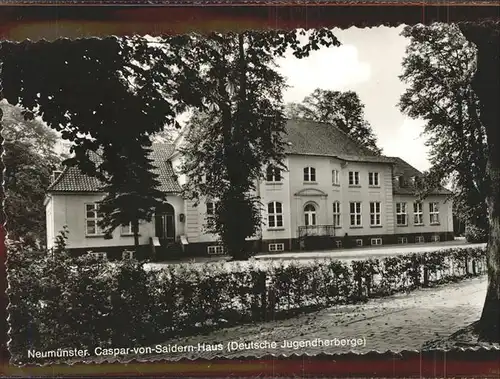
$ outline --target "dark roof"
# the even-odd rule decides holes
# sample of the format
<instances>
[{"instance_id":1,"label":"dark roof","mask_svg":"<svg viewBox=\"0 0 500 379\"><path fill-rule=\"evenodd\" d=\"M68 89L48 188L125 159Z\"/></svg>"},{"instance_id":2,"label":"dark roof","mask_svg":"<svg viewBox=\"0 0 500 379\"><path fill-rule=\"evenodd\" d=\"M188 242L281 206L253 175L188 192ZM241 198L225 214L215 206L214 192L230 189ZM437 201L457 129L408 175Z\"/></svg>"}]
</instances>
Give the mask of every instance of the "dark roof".
<instances>
[{"instance_id":1,"label":"dark roof","mask_svg":"<svg viewBox=\"0 0 500 379\"><path fill-rule=\"evenodd\" d=\"M413 178L422 178L423 174L418 170L405 161L398 157L389 157L394 163L393 172L394 176L393 185L393 194L410 195L414 195L416 190L415 181L414 183ZM437 188L430 192L430 194L439 195L450 195L452 192L442 186ZM403 177L403 186L401 186L398 177Z\"/></svg>"},{"instance_id":2,"label":"dark roof","mask_svg":"<svg viewBox=\"0 0 500 379\"><path fill-rule=\"evenodd\" d=\"M287 120L286 129L287 134L285 140L287 144L286 151L289 154L307 155L330 156L350 161L369 162L392 163L392 161L386 157L376 155L368 149L355 142L352 138L335 126L330 124L306 120L294 119Z\"/></svg>"},{"instance_id":3,"label":"dark roof","mask_svg":"<svg viewBox=\"0 0 500 379\"><path fill-rule=\"evenodd\" d=\"M169 159L173 152L174 148L173 144L153 143L151 156L155 168L154 172L159 175L158 179L160 183L159 189L167 193L177 193L182 190L176 179L172 165ZM63 172L49 187L48 192L101 192L101 182L96 178L84 174L76 167L66 167ZM92 160L100 161L96 154Z\"/></svg>"}]
</instances>

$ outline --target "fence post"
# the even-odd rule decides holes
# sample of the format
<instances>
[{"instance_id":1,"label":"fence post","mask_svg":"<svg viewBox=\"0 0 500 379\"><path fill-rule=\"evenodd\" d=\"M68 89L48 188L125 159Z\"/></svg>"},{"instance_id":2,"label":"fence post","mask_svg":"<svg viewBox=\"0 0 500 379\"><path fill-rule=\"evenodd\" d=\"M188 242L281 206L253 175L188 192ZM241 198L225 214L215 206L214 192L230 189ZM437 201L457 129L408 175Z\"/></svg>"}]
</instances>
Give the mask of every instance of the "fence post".
<instances>
[{"instance_id":1,"label":"fence post","mask_svg":"<svg viewBox=\"0 0 500 379\"><path fill-rule=\"evenodd\" d=\"M474 276L478 275L477 274L476 260L474 259L472 259L472 271Z\"/></svg>"},{"instance_id":2,"label":"fence post","mask_svg":"<svg viewBox=\"0 0 500 379\"><path fill-rule=\"evenodd\" d=\"M427 266L424 266L423 279L423 285L424 287L428 287L429 285L429 271Z\"/></svg>"}]
</instances>

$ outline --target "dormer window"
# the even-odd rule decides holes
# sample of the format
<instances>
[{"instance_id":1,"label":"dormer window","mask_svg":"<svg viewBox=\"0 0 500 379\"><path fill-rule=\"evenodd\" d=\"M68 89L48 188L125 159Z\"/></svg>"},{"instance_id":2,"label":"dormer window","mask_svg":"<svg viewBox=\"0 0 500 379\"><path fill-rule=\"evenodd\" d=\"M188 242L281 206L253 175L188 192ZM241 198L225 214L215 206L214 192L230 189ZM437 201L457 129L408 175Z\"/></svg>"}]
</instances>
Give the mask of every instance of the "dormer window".
<instances>
[{"instance_id":1,"label":"dormer window","mask_svg":"<svg viewBox=\"0 0 500 379\"><path fill-rule=\"evenodd\" d=\"M305 167L303 170L304 178L304 182L316 182L316 171L314 167Z\"/></svg>"},{"instance_id":2,"label":"dormer window","mask_svg":"<svg viewBox=\"0 0 500 379\"><path fill-rule=\"evenodd\" d=\"M266 181L269 182L280 182L282 178L281 175L281 170L277 167L270 165L267 167L266 174Z\"/></svg>"},{"instance_id":3,"label":"dormer window","mask_svg":"<svg viewBox=\"0 0 500 379\"><path fill-rule=\"evenodd\" d=\"M403 187L405 186L404 179L403 175L397 175L396 178L397 183L399 187Z\"/></svg>"}]
</instances>

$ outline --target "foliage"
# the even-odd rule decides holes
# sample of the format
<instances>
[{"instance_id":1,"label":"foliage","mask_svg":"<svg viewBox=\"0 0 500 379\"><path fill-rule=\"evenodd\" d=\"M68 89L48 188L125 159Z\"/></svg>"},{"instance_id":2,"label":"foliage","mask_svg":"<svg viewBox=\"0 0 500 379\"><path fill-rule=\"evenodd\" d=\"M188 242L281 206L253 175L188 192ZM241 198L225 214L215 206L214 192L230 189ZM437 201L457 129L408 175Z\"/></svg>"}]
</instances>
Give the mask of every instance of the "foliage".
<instances>
[{"instance_id":1,"label":"foliage","mask_svg":"<svg viewBox=\"0 0 500 379\"><path fill-rule=\"evenodd\" d=\"M223 35L216 33L196 40L192 50L198 53L198 61L203 62L198 84L203 91L205 108L192 118L186 140L187 145L181 150L185 157L183 171L190 179L186 185L185 192L187 197L198 200L202 197L218 201L212 230L220 236L229 254L239 259L248 257L245 238L256 235L260 228L260 207L259 198L255 193L257 180L263 177L263 167L272 164L283 167L285 122L282 101L282 91L285 85L284 78L276 71L274 59L283 55L287 49L292 49L297 58L304 57L321 46L335 46L340 44L330 30L320 29L311 33L306 43L302 42L297 32L247 32Z\"/></svg>"},{"instance_id":2,"label":"foliage","mask_svg":"<svg viewBox=\"0 0 500 379\"><path fill-rule=\"evenodd\" d=\"M60 166L63 157L55 151L58 141L58 136L38 119L25 120L20 109L3 102L0 105L3 116L2 122L3 128L2 133L4 142L1 148L6 153L2 156L5 167L4 177L5 203L5 212L8 216L7 223L9 234L9 239L23 242L33 247L46 244L46 222L44 201L45 197L45 192L51 181L52 172Z\"/></svg>"},{"instance_id":3,"label":"foliage","mask_svg":"<svg viewBox=\"0 0 500 379\"><path fill-rule=\"evenodd\" d=\"M111 264L85 256L78 258L63 255L56 259L52 256L36 256L27 254L18 246L9 250L9 274L10 350L16 363L27 363L27 348L42 351L60 348L87 348L91 354L97 345L103 348L128 346L132 340L135 345L151 346L184 334L197 334L212 328L281 317L305 310L363 302L368 299L484 273L485 264L485 250L481 248L452 249L346 263L331 259L309 263L287 262L265 264L248 262L245 267L233 263L229 269L226 264L186 265L168 265L162 270L146 270L143 264L133 261Z\"/></svg>"},{"instance_id":4,"label":"foliage","mask_svg":"<svg viewBox=\"0 0 500 379\"><path fill-rule=\"evenodd\" d=\"M379 155L382 150L376 146L376 137L364 115L364 107L357 93L353 91L343 91L324 90L318 88L300 103L291 103L287 104L286 114L290 118L295 118L311 120L330 124L339 128L362 146L372 153Z\"/></svg>"},{"instance_id":5,"label":"foliage","mask_svg":"<svg viewBox=\"0 0 500 379\"><path fill-rule=\"evenodd\" d=\"M485 230L481 228L471 224L466 226L465 231L465 237L467 241L467 242L476 243L482 243L487 242L488 238L488 232Z\"/></svg>"},{"instance_id":6,"label":"foliage","mask_svg":"<svg viewBox=\"0 0 500 379\"><path fill-rule=\"evenodd\" d=\"M489 177L486 169L487 153L486 133L479 116L479 101L471 85L472 79L476 69L476 47L467 41L455 24L433 24L429 26L418 25L405 27L402 34L410 40L403 63L403 73L400 77L408 86L399 103L400 109L413 118L421 118L427 121L424 131L428 138L427 144L430 148L431 173L428 177L428 185L431 189L443 179L450 179L453 184L454 204L458 216L465 222L486 230L488 225L485 199L489 189Z\"/></svg>"}]
</instances>

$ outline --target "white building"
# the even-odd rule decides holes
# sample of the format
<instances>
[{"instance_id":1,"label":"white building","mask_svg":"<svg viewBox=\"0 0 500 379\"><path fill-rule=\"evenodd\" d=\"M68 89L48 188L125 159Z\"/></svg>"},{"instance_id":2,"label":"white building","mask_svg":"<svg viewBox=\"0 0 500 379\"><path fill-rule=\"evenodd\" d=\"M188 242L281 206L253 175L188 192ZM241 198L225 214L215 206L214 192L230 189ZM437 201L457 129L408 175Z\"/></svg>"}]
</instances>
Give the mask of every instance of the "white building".
<instances>
[{"instance_id":1,"label":"white building","mask_svg":"<svg viewBox=\"0 0 500 379\"><path fill-rule=\"evenodd\" d=\"M418 243L453 239L452 203L448 198L450 192L443 188L437 189L420 202L415 195L415 185L423 174L399 158L375 156L352 140L343 132L331 125L307 121L289 120L287 124L287 141L286 171L279 172L267 167L265 180L258 183L257 188L265 209L261 234L252 241L254 248L263 251L282 251L321 248L337 248L347 244L360 246L399 243ZM153 222L140 224L140 242L146 253L163 249L164 254L203 255L221 253L216 237L205 231L206 216L213 211L213 203L202 202L195 208L193 201L183 199L180 186L189 179L175 174L183 158L176 149L184 141L181 136L172 144L154 144L152 156L160 178L161 188L167 195L166 207L157 213ZM112 239L105 239L97 224L100 216L96 204L103 196L97 180L82 174L77 168L66 168L54 181L48 190L46 203L47 223L47 240L51 248L56 235L65 225L69 228L68 248L78 251L113 252L120 254L124 249L133 247L133 235L127 226L115 231Z\"/></svg>"}]
</instances>

